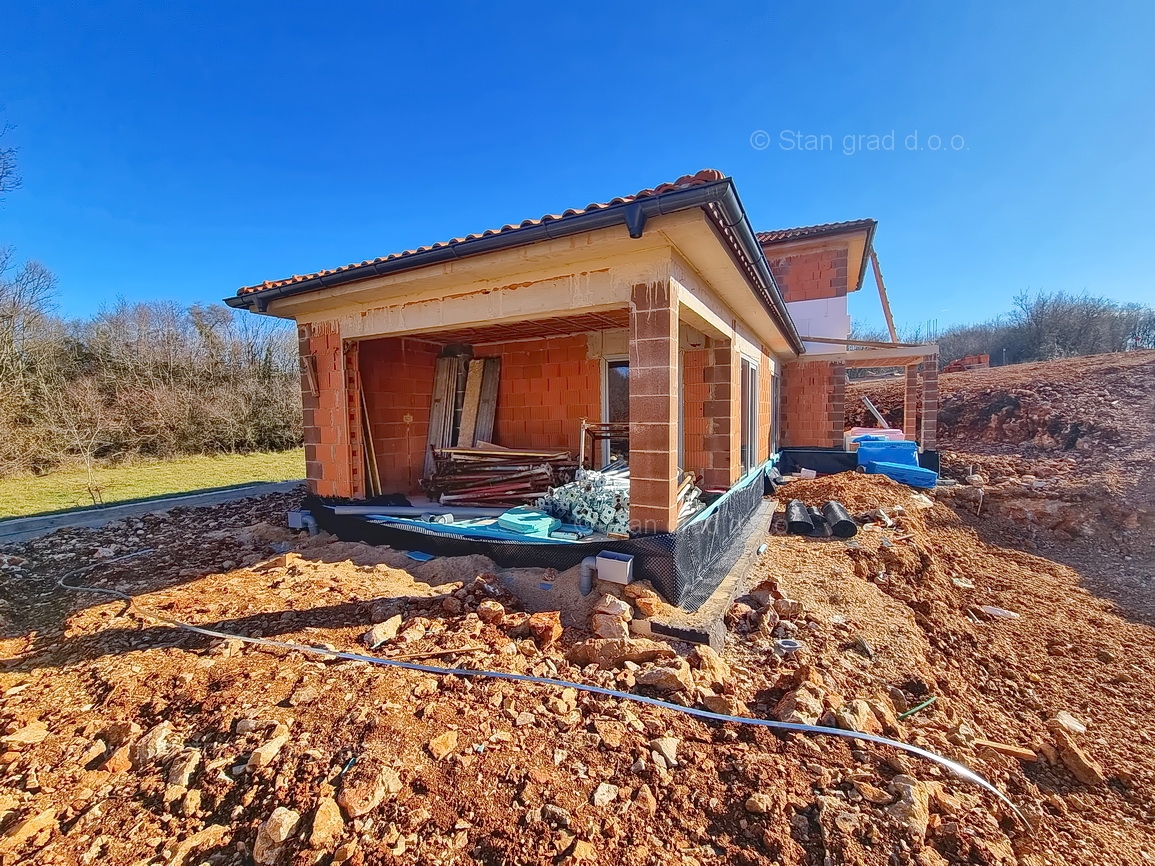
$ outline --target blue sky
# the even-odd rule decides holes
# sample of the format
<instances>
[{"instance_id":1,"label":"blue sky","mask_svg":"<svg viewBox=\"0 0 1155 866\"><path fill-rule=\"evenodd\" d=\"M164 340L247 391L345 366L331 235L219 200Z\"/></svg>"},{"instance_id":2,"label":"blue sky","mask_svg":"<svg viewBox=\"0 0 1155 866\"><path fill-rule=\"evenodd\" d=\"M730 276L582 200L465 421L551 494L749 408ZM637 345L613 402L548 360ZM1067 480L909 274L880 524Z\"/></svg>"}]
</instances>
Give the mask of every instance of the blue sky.
<instances>
[{"instance_id":1,"label":"blue sky","mask_svg":"<svg viewBox=\"0 0 1155 866\"><path fill-rule=\"evenodd\" d=\"M3 142L18 147L24 186L0 206L0 242L48 265L60 278L60 312L81 316L116 298L213 302L245 284L326 268L631 192L710 166L731 174L758 229L873 216L881 221L876 242L898 323L970 321L1004 311L1021 289L1089 291L1123 300L1154 302L1148 221L1155 198L1155 51L1155 5L1148 3L779 2L752 4L468 4L400 10L370 3L198 3L196 11L165 3L10 2L5 4L0 117L16 127ZM881 324L876 294L863 291L851 308L867 324ZM890 149L868 150L869 136L894 133ZM820 150L800 150L798 134L819 136Z\"/></svg>"}]
</instances>

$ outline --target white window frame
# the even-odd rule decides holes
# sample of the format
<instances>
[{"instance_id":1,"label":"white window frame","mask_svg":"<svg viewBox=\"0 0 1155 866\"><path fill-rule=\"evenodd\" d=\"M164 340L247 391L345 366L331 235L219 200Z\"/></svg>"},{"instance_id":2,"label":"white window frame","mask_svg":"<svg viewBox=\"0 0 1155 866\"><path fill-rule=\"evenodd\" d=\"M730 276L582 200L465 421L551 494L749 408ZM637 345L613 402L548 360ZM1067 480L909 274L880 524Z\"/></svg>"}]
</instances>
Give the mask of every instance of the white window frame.
<instances>
[{"instance_id":1,"label":"white window frame","mask_svg":"<svg viewBox=\"0 0 1155 866\"><path fill-rule=\"evenodd\" d=\"M756 469L758 464L758 438L759 416L759 360L740 353L739 368L739 393L741 405L739 422L740 428L740 462L742 466L743 477ZM741 399L743 395L743 386L748 384L750 399L748 408ZM742 369L744 365L748 365L748 373ZM748 374L750 382L745 382ZM744 455L748 460L741 460Z\"/></svg>"},{"instance_id":2,"label":"white window frame","mask_svg":"<svg viewBox=\"0 0 1155 866\"><path fill-rule=\"evenodd\" d=\"M601 402L601 423L609 423L608 410L608 397L609 371L610 365L625 362L628 366L630 359L628 353L602 356L600 368L601 376L600 390ZM607 439L601 443L601 465L605 466L609 462L610 452L610 443Z\"/></svg>"}]
</instances>

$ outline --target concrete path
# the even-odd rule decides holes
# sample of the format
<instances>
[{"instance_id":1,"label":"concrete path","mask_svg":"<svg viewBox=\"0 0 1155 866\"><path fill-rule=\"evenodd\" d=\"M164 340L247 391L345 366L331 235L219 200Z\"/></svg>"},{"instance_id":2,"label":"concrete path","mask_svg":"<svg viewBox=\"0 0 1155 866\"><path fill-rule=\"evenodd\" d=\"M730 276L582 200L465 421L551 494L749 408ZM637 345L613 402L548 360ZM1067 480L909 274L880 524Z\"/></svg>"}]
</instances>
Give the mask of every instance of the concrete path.
<instances>
[{"instance_id":1,"label":"concrete path","mask_svg":"<svg viewBox=\"0 0 1155 866\"><path fill-rule=\"evenodd\" d=\"M304 483L302 480L260 483L220 490L180 495L138 502L111 505L57 514L0 520L0 545L23 541L50 533L63 527L79 527L96 528L123 518L180 507L202 507L270 493L290 491Z\"/></svg>"}]
</instances>

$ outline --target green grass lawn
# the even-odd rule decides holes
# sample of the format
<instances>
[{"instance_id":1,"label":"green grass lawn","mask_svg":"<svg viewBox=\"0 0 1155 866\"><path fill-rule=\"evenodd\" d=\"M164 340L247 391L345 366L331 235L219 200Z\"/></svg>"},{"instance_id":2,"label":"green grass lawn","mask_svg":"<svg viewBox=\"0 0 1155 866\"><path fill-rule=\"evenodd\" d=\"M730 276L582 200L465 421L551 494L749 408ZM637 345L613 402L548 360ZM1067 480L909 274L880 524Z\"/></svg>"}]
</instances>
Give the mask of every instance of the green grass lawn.
<instances>
[{"instance_id":1,"label":"green grass lawn","mask_svg":"<svg viewBox=\"0 0 1155 866\"><path fill-rule=\"evenodd\" d=\"M97 469L95 475L105 504L185 492L257 482L290 480L304 477L304 449L295 449L291 451L190 457L166 461L139 462ZM41 477L28 475L0 479L0 518L32 515L89 506L93 504L87 490L88 474L82 469L57 471Z\"/></svg>"}]
</instances>

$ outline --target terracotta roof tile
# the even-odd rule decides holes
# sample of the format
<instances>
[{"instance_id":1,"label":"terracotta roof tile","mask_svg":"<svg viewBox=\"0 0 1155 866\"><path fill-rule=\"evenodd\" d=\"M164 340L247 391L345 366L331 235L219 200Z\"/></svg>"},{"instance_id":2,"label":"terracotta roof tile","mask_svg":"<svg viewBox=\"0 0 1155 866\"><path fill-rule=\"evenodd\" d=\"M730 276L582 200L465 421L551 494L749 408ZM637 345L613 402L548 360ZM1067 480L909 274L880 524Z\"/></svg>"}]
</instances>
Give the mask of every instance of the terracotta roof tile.
<instances>
[{"instance_id":1,"label":"terracotta roof tile","mask_svg":"<svg viewBox=\"0 0 1155 866\"><path fill-rule=\"evenodd\" d=\"M547 214L537 219L527 219L517 225L507 224L498 229L492 229L417 248L306 275L295 275L285 279L269 281L239 289L237 294L241 295L279 287L349 270L355 268L402 258L430 250L470 241L566 218L629 203L633 201L681 189L713 183L725 179L725 175L716 169L703 169L695 174L683 176L672 182L641 190L635 194L612 199L606 202L596 202L579 209L569 209L560 214Z\"/></svg>"},{"instance_id":2,"label":"terracotta roof tile","mask_svg":"<svg viewBox=\"0 0 1155 866\"><path fill-rule=\"evenodd\" d=\"M870 229L878 225L874 219L861 219L857 220L831 223L759 232L755 235L760 244L777 243L830 234L836 234L861 229Z\"/></svg>"}]
</instances>

